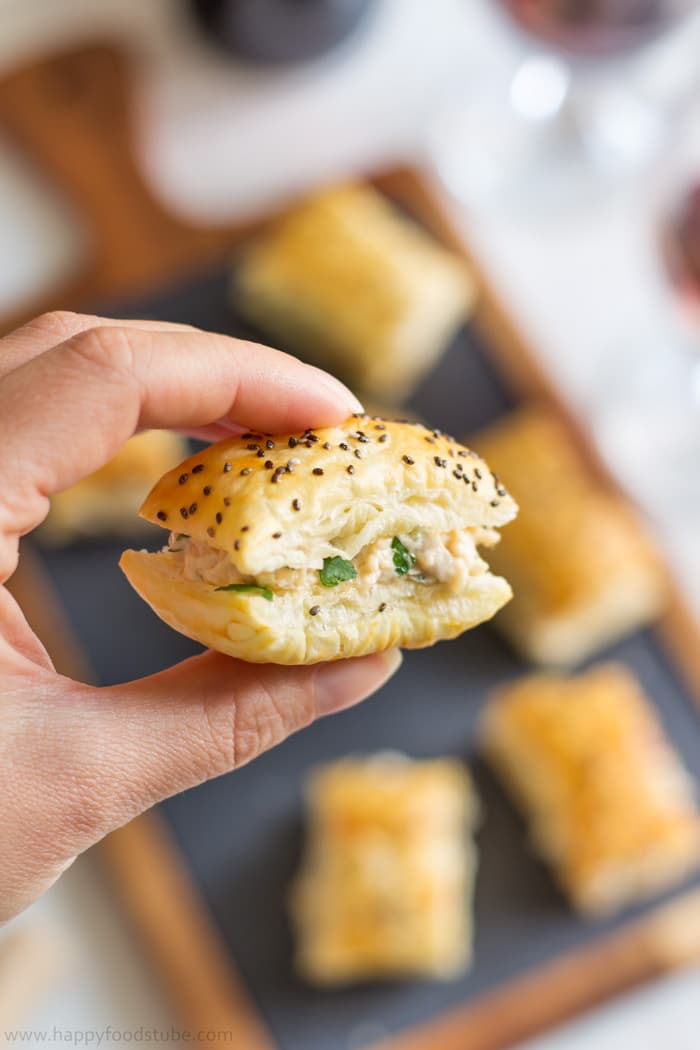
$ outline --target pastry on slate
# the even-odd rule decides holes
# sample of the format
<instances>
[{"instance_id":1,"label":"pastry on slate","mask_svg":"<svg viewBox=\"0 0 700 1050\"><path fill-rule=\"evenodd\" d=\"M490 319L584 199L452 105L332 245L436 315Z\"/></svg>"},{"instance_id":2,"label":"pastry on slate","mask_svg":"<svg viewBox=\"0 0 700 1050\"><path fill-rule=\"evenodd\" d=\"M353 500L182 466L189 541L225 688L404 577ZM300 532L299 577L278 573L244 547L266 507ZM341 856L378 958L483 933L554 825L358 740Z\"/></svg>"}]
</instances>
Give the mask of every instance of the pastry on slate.
<instances>
[{"instance_id":1,"label":"pastry on slate","mask_svg":"<svg viewBox=\"0 0 700 1050\"><path fill-rule=\"evenodd\" d=\"M361 655L395 646L417 648L458 634L493 615L511 596L507 580L492 575L476 548L497 542L496 528L513 518L518 508L478 455L426 426L354 416L339 426L272 438L254 432L224 440L191 457L159 481L142 507L141 515L172 533L162 552L125 551L120 563L131 584L167 623L209 647L252 662L303 664Z\"/></svg>"},{"instance_id":2,"label":"pastry on slate","mask_svg":"<svg viewBox=\"0 0 700 1050\"><path fill-rule=\"evenodd\" d=\"M304 859L291 891L290 907L296 934L296 970L310 982L330 985L366 979L417 976L451 978L470 964L472 935L471 902L477 852L469 835L476 821L477 804L466 769L454 760L413 761L391 752L373 756L343 759L316 769L307 786L308 832Z\"/></svg>"},{"instance_id":3,"label":"pastry on slate","mask_svg":"<svg viewBox=\"0 0 700 1050\"><path fill-rule=\"evenodd\" d=\"M519 410L479 434L475 441L495 471L502 477L520 506L520 515L490 559L493 569L506 575L513 587L515 598L495 622L525 656L538 663L568 666L577 662L656 617L665 599L665 578L648 539L623 501L602 487L592 475L562 422L537 406Z\"/></svg>"},{"instance_id":4,"label":"pastry on slate","mask_svg":"<svg viewBox=\"0 0 700 1050\"><path fill-rule=\"evenodd\" d=\"M51 545L60 545L85 537L132 534L136 531L144 531L146 526L136 516L139 506L157 479L187 454L188 446L185 438L172 432L163 430L151 430L133 436L107 464L72 487L51 497L50 511L40 530L40 539Z\"/></svg>"},{"instance_id":5,"label":"pastry on slate","mask_svg":"<svg viewBox=\"0 0 700 1050\"><path fill-rule=\"evenodd\" d=\"M621 665L604 664L576 677L542 673L524 678L495 692L487 704L480 729L486 756L512 793L528 819L533 845L550 865L576 909L589 914L609 913L672 886L700 862L700 820L692 783L664 733L655 709L632 674Z\"/></svg>"},{"instance_id":6,"label":"pastry on slate","mask_svg":"<svg viewBox=\"0 0 700 1050\"><path fill-rule=\"evenodd\" d=\"M383 195L367 185L343 185L320 193L290 209L247 250L234 275L233 301L237 310L281 346L312 358L362 391L394 403L413 390L423 375L432 367L466 317L474 297L474 285L464 262L441 246L431 235L396 209Z\"/></svg>"}]
</instances>

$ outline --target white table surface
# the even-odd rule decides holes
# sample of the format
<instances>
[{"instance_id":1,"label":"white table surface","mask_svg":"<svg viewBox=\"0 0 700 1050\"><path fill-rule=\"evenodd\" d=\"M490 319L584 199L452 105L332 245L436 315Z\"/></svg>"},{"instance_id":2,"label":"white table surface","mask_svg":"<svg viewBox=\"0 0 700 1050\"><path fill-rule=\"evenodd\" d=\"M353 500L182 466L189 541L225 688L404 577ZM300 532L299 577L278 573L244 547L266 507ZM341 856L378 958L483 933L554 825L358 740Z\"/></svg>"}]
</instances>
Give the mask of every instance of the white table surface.
<instances>
[{"instance_id":1,"label":"white table surface","mask_svg":"<svg viewBox=\"0 0 700 1050\"><path fill-rule=\"evenodd\" d=\"M257 72L229 65L190 37L176 3L167 0L0 0L0 71L44 48L114 33L134 43L143 55L140 124L142 159L147 177L174 209L202 217L231 217L317 181L398 159L422 157L448 84L463 83L508 50L483 0L383 0L366 31L334 57L291 72ZM455 218L573 405L585 414L609 374L610 357L656 320L657 275L640 214L649 179L641 177L592 196L588 203L567 209L510 212L453 206ZM25 1021L26 1028L77 1044L81 1031L83 1045L113 1045L103 1034L108 1025L120 1031L154 1027L167 1036L174 1021L123 927L89 859L82 858L43 899L16 922L45 927L66 947L66 976ZM68 217L17 157L0 141L0 311L47 286L80 254L81 242ZM700 1013L699 969L670 979L611 1004L576 1022L526 1044L530 1050L638 1050L669 1044L675 1050L697 1050ZM660 519L654 523L661 535L674 537L674 560L689 583L688 596L700 611L700 545L694 524ZM23 1040L26 1047L45 1045L45 1034Z\"/></svg>"}]
</instances>

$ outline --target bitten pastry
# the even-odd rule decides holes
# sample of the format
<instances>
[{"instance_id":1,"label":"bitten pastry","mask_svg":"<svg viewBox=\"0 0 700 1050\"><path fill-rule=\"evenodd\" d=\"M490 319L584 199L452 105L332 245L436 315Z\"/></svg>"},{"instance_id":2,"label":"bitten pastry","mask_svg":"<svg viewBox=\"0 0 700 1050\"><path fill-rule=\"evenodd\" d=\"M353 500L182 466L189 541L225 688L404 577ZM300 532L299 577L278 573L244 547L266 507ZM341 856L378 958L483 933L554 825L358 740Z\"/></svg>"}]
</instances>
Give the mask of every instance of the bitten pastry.
<instances>
[{"instance_id":1,"label":"bitten pastry","mask_svg":"<svg viewBox=\"0 0 700 1050\"><path fill-rule=\"evenodd\" d=\"M325 367L345 377L356 388L394 403L410 392L433 365L467 315L474 296L474 285L464 263L437 243L428 233L394 208L385 197L367 185L346 185L326 190L292 208L249 248L235 274L233 295L236 309L285 348L313 357Z\"/></svg>"},{"instance_id":2,"label":"bitten pastry","mask_svg":"<svg viewBox=\"0 0 700 1050\"><path fill-rule=\"evenodd\" d=\"M654 708L633 675L620 665L605 664L577 677L541 674L529 676L495 693L487 704L481 728L484 752L528 817L533 845L552 867L573 904L585 914L608 913L667 888L700 863L700 820L690 779L664 733Z\"/></svg>"},{"instance_id":3,"label":"bitten pastry","mask_svg":"<svg viewBox=\"0 0 700 1050\"><path fill-rule=\"evenodd\" d=\"M511 596L508 582L491 574L476 547L497 541L496 528L512 519L518 508L478 455L447 436L422 426L356 415L339 426L279 438L252 432L223 441L185 461L157 483L140 511L146 519L171 530L169 544L159 553L125 551L120 563L132 585L167 623L207 646L252 662L303 664L360 655L395 646L414 648L455 636L493 615Z\"/></svg>"},{"instance_id":4,"label":"bitten pastry","mask_svg":"<svg viewBox=\"0 0 700 1050\"><path fill-rule=\"evenodd\" d=\"M478 447L510 488L520 507L520 515L490 559L495 570L508 576L516 597L495 621L523 654L537 663L570 666L651 620L660 612L665 596L665 579L648 540L625 504L603 488L593 478L562 422L538 407L519 410L478 435Z\"/></svg>"},{"instance_id":5,"label":"bitten pastry","mask_svg":"<svg viewBox=\"0 0 700 1050\"><path fill-rule=\"evenodd\" d=\"M465 768L453 760L412 761L400 755L387 753L365 758L348 758L318 768L306 786L309 824L305 855L291 893L291 911L296 933L296 965L299 973L315 984L337 984L366 979L414 976L449 978L465 970L471 958L471 901L477 853L468 832L475 824L478 806Z\"/></svg>"},{"instance_id":6,"label":"bitten pastry","mask_svg":"<svg viewBox=\"0 0 700 1050\"><path fill-rule=\"evenodd\" d=\"M137 510L147 493L159 477L182 459L187 453L188 446L185 438L170 431L150 430L132 437L106 465L71 488L52 496L49 514L40 529L40 539L51 545L61 545L83 537L132 534L136 531L144 531L146 525L136 517Z\"/></svg>"}]
</instances>

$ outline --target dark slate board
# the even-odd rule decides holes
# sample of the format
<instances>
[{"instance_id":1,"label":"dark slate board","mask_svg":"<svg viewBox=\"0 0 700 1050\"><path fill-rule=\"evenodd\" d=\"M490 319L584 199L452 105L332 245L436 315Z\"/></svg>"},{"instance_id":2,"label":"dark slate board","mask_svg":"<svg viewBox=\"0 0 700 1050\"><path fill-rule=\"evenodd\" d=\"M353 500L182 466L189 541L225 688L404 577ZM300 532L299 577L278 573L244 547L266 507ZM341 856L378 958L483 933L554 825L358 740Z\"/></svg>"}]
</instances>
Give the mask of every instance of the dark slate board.
<instances>
[{"instance_id":1,"label":"dark slate board","mask_svg":"<svg viewBox=\"0 0 700 1050\"><path fill-rule=\"evenodd\" d=\"M474 755L474 729L485 695L491 687L526 670L489 627L481 627L457 640L407 655L401 673L372 700L341 715L317 723L247 767L169 800L160 807L180 846L186 864L281 1050L353 1050L387 1034L426 1020L586 942L646 909L640 908L615 921L586 925L571 914L547 873L529 851L522 824L492 778ZM485 811L479 838L480 860L476 897L476 964L466 977L449 983L384 983L322 993L306 987L291 974L291 935L285 912L285 895L301 851L301 783L314 763L350 753L398 748L417 757L453 754L470 763ZM46 553L45 559L78 634L102 682L113 683L155 671L191 654L199 647L166 628L126 584L116 565L122 545L97 544ZM512 402L469 328L462 332L410 405L433 424L458 435L468 434L505 411ZM700 772L700 720L655 637L645 631L604 654L629 663L657 701L668 732L691 769ZM233 334L247 334L227 307L227 275L217 272L111 315L157 317ZM109 596L110 631L104 629L104 602Z\"/></svg>"}]
</instances>

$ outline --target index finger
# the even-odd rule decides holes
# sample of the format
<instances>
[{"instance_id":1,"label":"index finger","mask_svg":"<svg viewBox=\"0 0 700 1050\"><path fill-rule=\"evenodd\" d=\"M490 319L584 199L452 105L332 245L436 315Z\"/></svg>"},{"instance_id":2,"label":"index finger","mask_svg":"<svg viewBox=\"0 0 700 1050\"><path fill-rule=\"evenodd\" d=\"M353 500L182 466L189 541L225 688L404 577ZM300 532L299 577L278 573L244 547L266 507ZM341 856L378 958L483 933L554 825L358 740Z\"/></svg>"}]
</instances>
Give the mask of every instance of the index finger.
<instances>
[{"instance_id":1,"label":"index finger","mask_svg":"<svg viewBox=\"0 0 700 1050\"><path fill-rule=\"evenodd\" d=\"M49 494L70 486L105 463L139 427L201 428L223 418L268 433L302 430L308 426L332 425L362 408L350 392L333 377L290 356L261 345L197 331L155 331L129 327L105 326L80 332L61 345L29 361L0 380L0 417L6 426L0 468L0 532L15 542L11 566L16 558L16 539L36 526L47 512Z\"/></svg>"}]
</instances>

